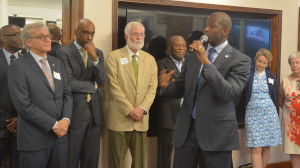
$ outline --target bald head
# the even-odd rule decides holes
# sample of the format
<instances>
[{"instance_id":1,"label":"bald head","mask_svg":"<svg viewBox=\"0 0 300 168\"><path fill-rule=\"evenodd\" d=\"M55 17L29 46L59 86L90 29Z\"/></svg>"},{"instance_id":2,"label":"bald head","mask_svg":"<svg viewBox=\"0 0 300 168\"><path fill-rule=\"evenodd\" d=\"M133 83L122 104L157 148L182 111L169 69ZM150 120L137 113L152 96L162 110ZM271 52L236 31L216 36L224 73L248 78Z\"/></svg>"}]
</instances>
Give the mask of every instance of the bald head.
<instances>
[{"instance_id":1,"label":"bald head","mask_svg":"<svg viewBox=\"0 0 300 168\"><path fill-rule=\"evenodd\" d=\"M7 25L3 26L0 30L0 42L3 48L7 51L13 54L14 53L22 49L23 48L23 44L21 38L20 39L22 31L19 26L12 24L11 25Z\"/></svg>"},{"instance_id":2,"label":"bald head","mask_svg":"<svg viewBox=\"0 0 300 168\"><path fill-rule=\"evenodd\" d=\"M61 30L57 25L53 24L52 24L48 26L48 29L51 36L51 40L60 41L61 39Z\"/></svg>"},{"instance_id":3,"label":"bald head","mask_svg":"<svg viewBox=\"0 0 300 168\"><path fill-rule=\"evenodd\" d=\"M222 26L224 27L222 28L228 28L230 31L232 27L232 21L229 15L224 12L214 12L216 13L212 13L212 14L208 16L211 17L216 17L217 19L217 24L221 25Z\"/></svg>"},{"instance_id":4,"label":"bald head","mask_svg":"<svg viewBox=\"0 0 300 168\"><path fill-rule=\"evenodd\" d=\"M93 23L93 22L88 19L80 19L77 23L74 33L76 37L76 42L82 47L84 47L85 44L93 41L95 31L95 27Z\"/></svg>"}]
</instances>

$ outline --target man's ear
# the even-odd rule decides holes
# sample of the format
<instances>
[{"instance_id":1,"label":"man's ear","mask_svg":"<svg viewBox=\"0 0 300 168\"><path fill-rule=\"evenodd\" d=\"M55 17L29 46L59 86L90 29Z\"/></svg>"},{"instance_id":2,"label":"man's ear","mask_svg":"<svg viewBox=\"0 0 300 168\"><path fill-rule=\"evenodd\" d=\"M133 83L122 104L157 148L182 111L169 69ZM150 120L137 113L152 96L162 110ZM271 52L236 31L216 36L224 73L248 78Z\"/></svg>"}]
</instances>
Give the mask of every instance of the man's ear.
<instances>
[{"instance_id":1,"label":"man's ear","mask_svg":"<svg viewBox=\"0 0 300 168\"><path fill-rule=\"evenodd\" d=\"M6 39L3 35L1 38L0 36L0 40L2 43L3 45L6 41Z\"/></svg>"},{"instance_id":2,"label":"man's ear","mask_svg":"<svg viewBox=\"0 0 300 168\"><path fill-rule=\"evenodd\" d=\"M126 35L124 35L124 37L126 40L127 41L128 40L128 36Z\"/></svg>"},{"instance_id":3,"label":"man's ear","mask_svg":"<svg viewBox=\"0 0 300 168\"><path fill-rule=\"evenodd\" d=\"M29 50L32 46L30 41L32 40L28 41L30 40L25 40L25 42L24 43L28 46Z\"/></svg>"},{"instance_id":4,"label":"man's ear","mask_svg":"<svg viewBox=\"0 0 300 168\"><path fill-rule=\"evenodd\" d=\"M74 31L74 35L77 36L78 32L78 31L75 27Z\"/></svg>"},{"instance_id":5,"label":"man's ear","mask_svg":"<svg viewBox=\"0 0 300 168\"><path fill-rule=\"evenodd\" d=\"M229 33L230 33L230 29L228 28L224 28L222 31L222 36L224 37L228 37Z\"/></svg>"}]
</instances>

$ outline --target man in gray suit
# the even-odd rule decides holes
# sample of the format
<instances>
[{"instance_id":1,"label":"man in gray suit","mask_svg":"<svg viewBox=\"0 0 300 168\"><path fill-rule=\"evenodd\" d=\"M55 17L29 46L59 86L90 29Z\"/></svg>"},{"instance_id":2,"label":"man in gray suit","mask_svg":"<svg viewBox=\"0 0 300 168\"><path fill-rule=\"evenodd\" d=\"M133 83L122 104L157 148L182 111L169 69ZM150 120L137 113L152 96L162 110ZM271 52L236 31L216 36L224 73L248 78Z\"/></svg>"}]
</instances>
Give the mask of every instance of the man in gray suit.
<instances>
[{"instance_id":1,"label":"man in gray suit","mask_svg":"<svg viewBox=\"0 0 300 168\"><path fill-rule=\"evenodd\" d=\"M67 163L67 157L68 137L67 133L72 111L72 99L71 90L68 84L67 78L65 74L63 65L57 58L47 55L47 52L51 50L50 37L47 27L41 22L37 22L25 25L22 34L22 39L29 52L13 62L10 67L8 74L8 82L10 94L14 104L18 112L17 147L20 153L20 168L43 168L50 167L65 168Z\"/></svg>"},{"instance_id":2,"label":"man in gray suit","mask_svg":"<svg viewBox=\"0 0 300 168\"><path fill-rule=\"evenodd\" d=\"M0 29L0 40L4 47L0 51L0 98L1 96L0 103L0 167L1 167L4 155L9 152L10 162L10 167L15 168L19 167L19 159L17 149L16 133L17 131L17 120L18 122L17 112L14 106L9 93L8 86L7 77L8 69L10 65L15 59L19 58L19 51L23 48L23 44L21 38L21 30L19 26L11 24L4 26Z\"/></svg>"},{"instance_id":3,"label":"man in gray suit","mask_svg":"<svg viewBox=\"0 0 300 168\"><path fill-rule=\"evenodd\" d=\"M170 168L171 158L171 154L173 147L171 143L172 136L174 127L176 121L177 115L179 111L182 99L173 99L158 97L157 100L157 113L159 117L157 118L158 134L158 157L157 168ZM159 72L165 69L169 71L175 70L175 72L172 76L172 79L176 80L176 79L180 74L187 48L186 43L183 37L178 35L174 36L169 39L168 46L168 52L169 50L168 56L162 59L157 62Z\"/></svg>"},{"instance_id":4,"label":"man in gray suit","mask_svg":"<svg viewBox=\"0 0 300 168\"><path fill-rule=\"evenodd\" d=\"M208 16L204 31L208 38L208 46L206 50L200 41L195 41L189 46L197 52L193 54L186 56L182 72L175 82L169 82L173 71L168 74L164 71L160 74L160 87L163 88L162 95L175 98L185 97L177 119L173 135L172 143L175 148L174 168L196 168L200 154L202 154L206 167L213 168L230 168L231 164L232 150L239 150L239 140L238 131L233 100L243 89L250 73L250 58L229 45L227 40L232 24L231 19L225 12L216 12Z\"/></svg>"},{"instance_id":5,"label":"man in gray suit","mask_svg":"<svg viewBox=\"0 0 300 168\"><path fill-rule=\"evenodd\" d=\"M98 168L100 148L100 139L103 120L103 115L100 95L97 88L105 85L108 79L104 67L104 57L102 51L96 48L93 42L93 39L95 31L95 26L89 19L80 19L77 24L74 33L77 39L69 45L59 49L57 52L57 57L62 60L62 61L65 66L66 72L72 91L74 103L71 127L69 131L69 145L68 168L77 168L80 160L80 167L87 168Z\"/></svg>"}]
</instances>

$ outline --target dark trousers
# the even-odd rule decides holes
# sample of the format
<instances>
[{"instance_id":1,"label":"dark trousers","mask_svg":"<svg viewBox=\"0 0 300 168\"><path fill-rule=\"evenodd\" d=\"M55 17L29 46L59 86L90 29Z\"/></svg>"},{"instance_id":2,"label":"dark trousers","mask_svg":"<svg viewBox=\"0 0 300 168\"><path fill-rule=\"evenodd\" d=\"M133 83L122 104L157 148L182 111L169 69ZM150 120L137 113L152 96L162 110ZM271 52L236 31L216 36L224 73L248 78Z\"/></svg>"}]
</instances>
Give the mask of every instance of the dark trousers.
<instances>
[{"instance_id":1,"label":"dark trousers","mask_svg":"<svg viewBox=\"0 0 300 168\"><path fill-rule=\"evenodd\" d=\"M50 147L37 151L19 151L20 153L20 167L23 168L66 168L67 164L68 148L68 135L64 135L66 136L56 139L55 142Z\"/></svg>"},{"instance_id":2,"label":"dark trousers","mask_svg":"<svg viewBox=\"0 0 300 168\"><path fill-rule=\"evenodd\" d=\"M167 129L159 128L158 131L158 153L157 168L170 168L171 162L171 155L173 147L171 143L173 133L173 129Z\"/></svg>"},{"instance_id":3,"label":"dark trousers","mask_svg":"<svg viewBox=\"0 0 300 168\"><path fill-rule=\"evenodd\" d=\"M196 134L195 121L192 121L188 135L186 140L182 147L178 148L175 148L174 163L173 162L174 168L197 168L199 162L199 167L201 168L201 164L205 164L206 167L211 168L231 168L232 166L232 151L203 151L198 144L197 138Z\"/></svg>"},{"instance_id":4,"label":"dark trousers","mask_svg":"<svg viewBox=\"0 0 300 168\"><path fill-rule=\"evenodd\" d=\"M16 136L14 136L5 128L0 128L0 168L1 166L5 155L8 154L9 158L9 162L10 168L18 168L20 167L19 154L17 150L17 145Z\"/></svg>"},{"instance_id":5,"label":"dark trousers","mask_svg":"<svg viewBox=\"0 0 300 168\"><path fill-rule=\"evenodd\" d=\"M98 168L99 159L100 151L100 141L102 125L96 126L93 121L94 121L92 117L91 109L86 109L88 110L87 112L91 114L90 120L88 124L79 129L69 129L69 147L68 152L69 150L68 163L68 168L78 168L79 166L79 160L80 162L80 167L83 168Z\"/></svg>"}]
</instances>

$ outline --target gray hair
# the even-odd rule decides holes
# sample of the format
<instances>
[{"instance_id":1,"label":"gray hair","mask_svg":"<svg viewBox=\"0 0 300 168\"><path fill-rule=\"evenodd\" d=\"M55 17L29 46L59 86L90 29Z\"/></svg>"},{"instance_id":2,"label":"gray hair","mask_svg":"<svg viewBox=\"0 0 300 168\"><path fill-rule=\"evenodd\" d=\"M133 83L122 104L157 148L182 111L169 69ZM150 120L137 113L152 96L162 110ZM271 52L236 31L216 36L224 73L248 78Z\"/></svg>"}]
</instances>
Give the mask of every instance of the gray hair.
<instances>
[{"instance_id":1,"label":"gray hair","mask_svg":"<svg viewBox=\"0 0 300 168\"><path fill-rule=\"evenodd\" d=\"M288 60L289 65L291 60L296 58L300 58L300 52L298 51L299 52L294 52L289 55Z\"/></svg>"},{"instance_id":2,"label":"gray hair","mask_svg":"<svg viewBox=\"0 0 300 168\"><path fill-rule=\"evenodd\" d=\"M129 22L125 27L124 31L125 35L129 36L131 27L138 27L136 28L142 27L144 30L145 32L145 29L142 23L138 22L136 22L132 21L134 22Z\"/></svg>"},{"instance_id":3,"label":"gray hair","mask_svg":"<svg viewBox=\"0 0 300 168\"><path fill-rule=\"evenodd\" d=\"M21 38L26 49L29 49L25 42L28 41L32 40L31 39L31 31L32 29L44 27L47 28L43 22L37 21L39 22L29 23L31 24L26 24L23 29L21 36Z\"/></svg>"}]
</instances>

